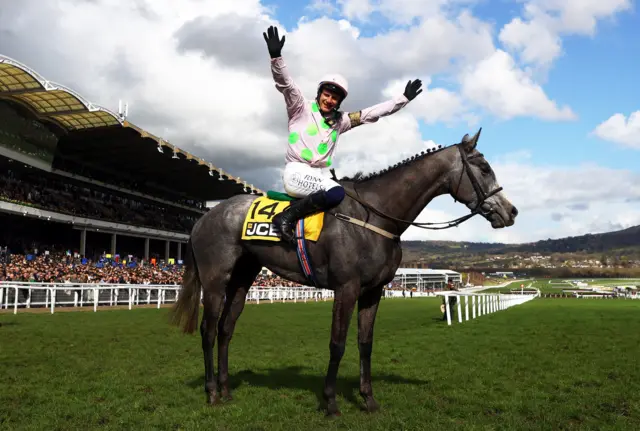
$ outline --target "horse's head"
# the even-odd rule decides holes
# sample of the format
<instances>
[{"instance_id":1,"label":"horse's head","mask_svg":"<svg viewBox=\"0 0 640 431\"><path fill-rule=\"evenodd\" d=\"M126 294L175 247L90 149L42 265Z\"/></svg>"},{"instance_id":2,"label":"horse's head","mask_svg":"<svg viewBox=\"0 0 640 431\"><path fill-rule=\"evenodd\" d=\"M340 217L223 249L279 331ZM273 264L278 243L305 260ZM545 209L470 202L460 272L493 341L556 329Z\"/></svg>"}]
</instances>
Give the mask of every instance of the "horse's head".
<instances>
[{"instance_id":1,"label":"horse's head","mask_svg":"<svg viewBox=\"0 0 640 431\"><path fill-rule=\"evenodd\" d=\"M457 144L458 150L458 157L451 171L449 180L450 192L454 199L463 203L474 212L478 213L488 220L493 228L501 228L513 225L518 212L517 208L507 199L497 181L495 174L483 155L476 150L481 130L481 128L471 139L468 134L463 137L461 143Z\"/></svg>"}]
</instances>

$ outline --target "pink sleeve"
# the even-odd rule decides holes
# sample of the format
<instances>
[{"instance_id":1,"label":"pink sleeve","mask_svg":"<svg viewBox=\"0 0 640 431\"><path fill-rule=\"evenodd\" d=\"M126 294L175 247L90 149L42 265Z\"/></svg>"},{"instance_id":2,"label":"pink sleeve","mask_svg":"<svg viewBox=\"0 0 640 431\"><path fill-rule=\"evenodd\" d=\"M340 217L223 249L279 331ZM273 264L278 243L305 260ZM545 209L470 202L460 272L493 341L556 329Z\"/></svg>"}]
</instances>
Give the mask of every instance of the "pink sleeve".
<instances>
[{"instance_id":1,"label":"pink sleeve","mask_svg":"<svg viewBox=\"0 0 640 431\"><path fill-rule=\"evenodd\" d=\"M390 115L398 111L408 104L410 102L403 94L394 98L356 112L346 113L343 114L343 120L340 124L340 133L345 133L345 132L363 124L368 124L377 122L381 118Z\"/></svg>"},{"instance_id":2,"label":"pink sleeve","mask_svg":"<svg viewBox=\"0 0 640 431\"><path fill-rule=\"evenodd\" d=\"M289 74L289 73L282 57L278 57L271 60L271 69L275 84L277 90L283 94L285 101L289 118L291 119L301 112L304 106L305 100L302 93Z\"/></svg>"}]
</instances>

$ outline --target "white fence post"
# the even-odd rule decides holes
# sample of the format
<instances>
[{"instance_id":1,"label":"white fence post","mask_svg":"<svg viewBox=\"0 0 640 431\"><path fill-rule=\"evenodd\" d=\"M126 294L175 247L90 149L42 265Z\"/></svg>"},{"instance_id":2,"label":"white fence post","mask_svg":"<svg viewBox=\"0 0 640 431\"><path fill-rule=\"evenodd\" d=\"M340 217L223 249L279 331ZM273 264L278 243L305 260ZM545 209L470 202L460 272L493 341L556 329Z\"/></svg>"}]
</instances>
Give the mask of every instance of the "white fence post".
<instances>
[{"instance_id":1,"label":"white fence post","mask_svg":"<svg viewBox=\"0 0 640 431\"><path fill-rule=\"evenodd\" d=\"M451 325L450 306L449 299L449 295L445 295L446 313L447 317L447 321L448 325Z\"/></svg>"},{"instance_id":2,"label":"white fence post","mask_svg":"<svg viewBox=\"0 0 640 431\"><path fill-rule=\"evenodd\" d=\"M467 295L465 295L465 320L468 321L469 319L469 296Z\"/></svg>"},{"instance_id":3,"label":"white fence post","mask_svg":"<svg viewBox=\"0 0 640 431\"><path fill-rule=\"evenodd\" d=\"M56 299L56 293L57 291L55 287L51 289L51 305L50 310L51 314L54 314L54 311Z\"/></svg>"}]
</instances>

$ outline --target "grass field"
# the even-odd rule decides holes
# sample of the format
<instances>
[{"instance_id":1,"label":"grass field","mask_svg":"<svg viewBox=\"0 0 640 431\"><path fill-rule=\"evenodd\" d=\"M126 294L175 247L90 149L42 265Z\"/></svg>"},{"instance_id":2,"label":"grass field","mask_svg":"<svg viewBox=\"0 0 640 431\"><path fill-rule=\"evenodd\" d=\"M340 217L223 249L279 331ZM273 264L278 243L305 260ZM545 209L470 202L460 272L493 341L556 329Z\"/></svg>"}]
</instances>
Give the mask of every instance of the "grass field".
<instances>
[{"instance_id":1,"label":"grass field","mask_svg":"<svg viewBox=\"0 0 640 431\"><path fill-rule=\"evenodd\" d=\"M565 279L547 279L543 280L529 280L513 282L506 286L498 288L491 288L481 291L485 293L494 293L498 292L505 293L509 293L511 289L520 288L521 283L526 287L536 288L539 289L541 293L555 293L560 294L564 290L578 289L579 288L570 283ZM640 285L640 280L636 279L584 279L584 281L591 286L601 286Z\"/></svg>"},{"instance_id":2,"label":"grass field","mask_svg":"<svg viewBox=\"0 0 640 431\"><path fill-rule=\"evenodd\" d=\"M248 305L239 322L230 355L231 382L235 389L233 402L214 408L206 406L203 388L203 366L199 336L185 336L166 324L166 310L153 309L45 314L0 314L0 429L96 429L323 430L346 429L367 430L468 429L640 429L640 301L608 301L538 300L449 327L439 320L438 298L385 299L380 307L373 358L374 392L383 409L372 415L361 412L358 391L359 374L354 321L339 376L339 399L343 417L329 420L316 410L327 364L331 303Z\"/></svg>"}]
</instances>

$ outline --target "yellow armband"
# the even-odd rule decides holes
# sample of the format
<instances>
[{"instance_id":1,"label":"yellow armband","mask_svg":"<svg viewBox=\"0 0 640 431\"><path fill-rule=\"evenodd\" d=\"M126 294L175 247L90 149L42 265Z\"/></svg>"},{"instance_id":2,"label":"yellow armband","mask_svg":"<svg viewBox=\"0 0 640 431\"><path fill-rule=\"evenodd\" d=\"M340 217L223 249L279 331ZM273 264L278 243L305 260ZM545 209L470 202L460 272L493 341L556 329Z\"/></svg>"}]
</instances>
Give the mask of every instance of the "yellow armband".
<instances>
[{"instance_id":1,"label":"yellow armband","mask_svg":"<svg viewBox=\"0 0 640 431\"><path fill-rule=\"evenodd\" d=\"M350 121L351 128L357 127L358 126L362 124L361 121L361 111L356 111L358 112L353 112L348 114Z\"/></svg>"}]
</instances>

